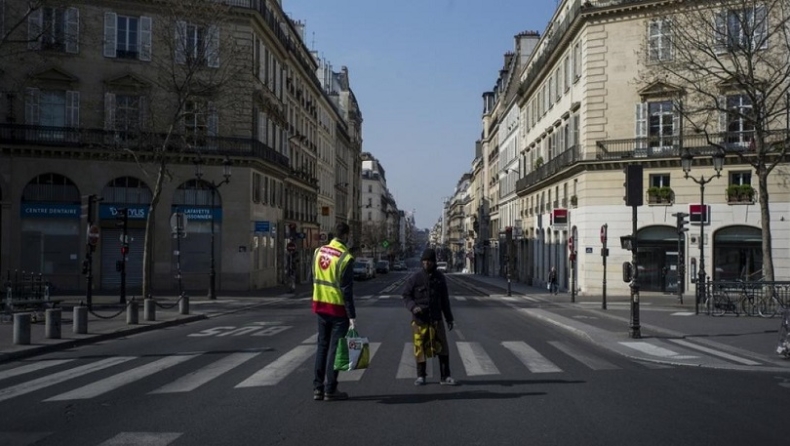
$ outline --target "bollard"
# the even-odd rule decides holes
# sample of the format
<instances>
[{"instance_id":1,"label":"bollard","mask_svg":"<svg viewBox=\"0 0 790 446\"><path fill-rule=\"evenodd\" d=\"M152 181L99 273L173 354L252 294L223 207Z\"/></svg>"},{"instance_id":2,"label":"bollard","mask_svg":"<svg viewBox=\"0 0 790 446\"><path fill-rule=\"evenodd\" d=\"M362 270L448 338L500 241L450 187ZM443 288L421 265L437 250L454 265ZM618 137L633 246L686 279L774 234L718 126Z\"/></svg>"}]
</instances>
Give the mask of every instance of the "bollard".
<instances>
[{"instance_id":1,"label":"bollard","mask_svg":"<svg viewBox=\"0 0 790 446\"><path fill-rule=\"evenodd\" d=\"M18 313L14 315L14 323L13 342L17 345L29 345L31 337L31 314L27 313Z\"/></svg>"},{"instance_id":2,"label":"bollard","mask_svg":"<svg viewBox=\"0 0 790 446\"><path fill-rule=\"evenodd\" d=\"M179 313L182 315L188 315L189 313L189 296L185 295L184 294L179 302Z\"/></svg>"},{"instance_id":3,"label":"bollard","mask_svg":"<svg viewBox=\"0 0 790 446\"><path fill-rule=\"evenodd\" d=\"M144 301L144 321L156 321L155 314L155 303L154 299L150 298L146 298Z\"/></svg>"},{"instance_id":4,"label":"bollard","mask_svg":"<svg viewBox=\"0 0 790 446\"><path fill-rule=\"evenodd\" d=\"M61 330L62 310L59 308L55 308L53 309L47 309L45 312L45 335L47 339L61 339Z\"/></svg>"},{"instance_id":5,"label":"bollard","mask_svg":"<svg viewBox=\"0 0 790 446\"><path fill-rule=\"evenodd\" d=\"M87 318L88 316L88 310L86 306L79 305L73 308L73 333L78 334L87 334L87 330L88 322Z\"/></svg>"},{"instance_id":6,"label":"bollard","mask_svg":"<svg viewBox=\"0 0 790 446\"><path fill-rule=\"evenodd\" d=\"M127 325L135 325L139 323L139 306L137 300L131 300L127 305Z\"/></svg>"}]
</instances>

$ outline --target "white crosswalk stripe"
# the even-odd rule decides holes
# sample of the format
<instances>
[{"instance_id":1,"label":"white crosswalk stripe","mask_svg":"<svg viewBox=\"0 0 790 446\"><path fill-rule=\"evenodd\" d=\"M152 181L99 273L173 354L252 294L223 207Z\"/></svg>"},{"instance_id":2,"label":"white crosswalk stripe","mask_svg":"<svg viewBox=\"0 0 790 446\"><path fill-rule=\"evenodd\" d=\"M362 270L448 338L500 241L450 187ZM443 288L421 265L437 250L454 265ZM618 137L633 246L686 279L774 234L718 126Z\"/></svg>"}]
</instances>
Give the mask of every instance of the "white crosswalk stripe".
<instances>
[{"instance_id":1,"label":"white crosswalk stripe","mask_svg":"<svg viewBox=\"0 0 790 446\"><path fill-rule=\"evenodd\" d=\"M107 378L60 395L50 398L44 401L56 401L93 398L130 383L144 378L165 369L176 365L198 356L196 353L189 355L182 355L168 356L136 368Z\"/></svg>"},{"instance_id":2,"label":"white crosswalk stripe","mask_svg":"<svg viewBox=\"0 0 790 446\"><path fill-rule=\"evenodd\" d=\"M462 363L468 376L495 375L500 373L496 366L480 344L475 342L458 342L457 346Z\"/></svg>"},{"instance_id":3,"label":"white crosswalk stripe","mask_svg":"<svg viewBox=\"0 0 790 446\"><path fill-rule=\"evenodd\" d=\"M338 382L351 382L360 380L367 369L359 369L361 370L356 370L345 372L340 373L338 377ZM373 363L373 359L376 353L381 345L381 343L377 342L372 342L369 344L370 352L370 362Z\"/></svg>"},{"instance_id":4,"label":"white crosswalk stripe","mask_svg":"<svg viewBox=\"0 0 790 446\"><path fill-rule=\"evenodd\" d=\"M524 342L518 341L510 341L508 342L502 342L502 345L509 350L533 373L550 373L561 372L562 370L553 363Z\"/></svg>"},{"instance_id":5,"label":"white crosswalk stripe","mask_svg":"<svg viewBox=\"0 0 790 446\"><path fill-rule=\"evenodd\" d=\"M179 438L183 434L172 432L123 432L100 444L99 446L166 446Z\"/></svg>"},{"instance_id":6,"label":"white crosswalk stripe","mask_svg":"<svg viewBox=\"0 0 790 446\"><path fill-rule=\"evenodd\" d=\"M557 341L549 341L549 344L553 346L567 355L577 360L593 370L615 370L620 368L610 362L598 357L589 354L576 347L574 347L566 343Z\"/></svg>"},{"instance_id":7,"label":"white crosswalk stripe","mask_svg":"<svg viewBox=\"0 0 790 446\"><path fill-rule=\"evenodd\" d=\"M8 399L35 391L54 385L61 383L65 381L132 360L135 357L112 357L71 369L63 371L11 387L0 390L0 402L4 401Z\"/></svg>"},{"instance_id":8,"label":"white crosswalk stripe","mask_svg":"<svg viewBox=\"0 0 790 446\"><path fill-rule=\"evenodd\" d=\"M20 375L31 372L40 370L73 361L72 359L63 359L61 360L47 360L36 362L5 371L0 371L0 380Z\"/></svg>"},{"instance_id":9,"label":"white crosswalk stripe","mask_svg":"<svg viewBox=\"0 0 790 446\"><path fill-rule=\"evenodd\" d=\"M165 393L187 392L193 390L259 355L261 353L234 353L210 364L175 381L151 392L152 394Z\"/></svg>"},{"instance_id":10,"label":"white crosswalk stripe","mask_svg":"<svg viewBox=\"0 0 790 446\"><path fill-rule=\"evenodd\" d=\"M239 384L234 387L239 388L269 386L275 385L278 383L315 353L315 347L311 345L299 345Z\"/></svg>"}]
</instances>

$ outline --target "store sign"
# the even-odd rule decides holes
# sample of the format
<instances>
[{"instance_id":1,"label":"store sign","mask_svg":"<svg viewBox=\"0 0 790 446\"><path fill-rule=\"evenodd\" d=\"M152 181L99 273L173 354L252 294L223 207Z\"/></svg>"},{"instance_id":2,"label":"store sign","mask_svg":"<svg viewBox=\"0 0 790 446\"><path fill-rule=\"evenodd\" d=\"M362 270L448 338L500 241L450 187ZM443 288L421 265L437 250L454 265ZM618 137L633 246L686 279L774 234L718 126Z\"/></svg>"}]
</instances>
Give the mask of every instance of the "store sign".
<instances>
[{"instance_id":1,"label":"store sign","mask_svg":"<svg viewBox=\"0 0 790 446\"><path fill-rule=\"evenodd\" d=\"M568 224L568 209L557 209L553 209L551 215L551 226L564 225Z\"/></svg>"},{"instance_id":2,"label":"store sign","mask_svg":"<svg viewBox=\"0 0 790 446\"><path fill-rule=\"evenodd\" d=\"M255 221L254 224L254 232L269 232L271 226L269 221Z\"/></svg>"},{"instance_id":3,"label":"store sign","mask_svg":"<svg viewBox=\"0 0 790 446\"><path fill-rule=\"evenodd\" d=\"M144 220L147 218L148 210L148 205L137 205L115 204L101 204L99 208L99 219L104 220L114 219L117 217L119 208L126 208L129 221L130 220Z\"/></svg>"},{"instance_id":4,"label":"store sign","mask_svg":"<svg viewBox=\"0 0 790 446\"><path fill-rule=\"evenodd\" d=\"M214 220L222 220L222 208L214 208L212 213L212 207L206 207L172 206L174 213L177 207L179 213L180 212L185 213L190 221L210 221L212 218L212 214Z\"/></svg>"},{"instance_id":5,"label":"store sign","mask_svg":"<svg viewBox=\"0 0 790 446\"><path fill-rule=\"evenodd\" d=\"M22 203L21 212L21 218L70 218L79 219L81 210L79 204L53 204L31 203Z\"/></svg>"}]
</instances>

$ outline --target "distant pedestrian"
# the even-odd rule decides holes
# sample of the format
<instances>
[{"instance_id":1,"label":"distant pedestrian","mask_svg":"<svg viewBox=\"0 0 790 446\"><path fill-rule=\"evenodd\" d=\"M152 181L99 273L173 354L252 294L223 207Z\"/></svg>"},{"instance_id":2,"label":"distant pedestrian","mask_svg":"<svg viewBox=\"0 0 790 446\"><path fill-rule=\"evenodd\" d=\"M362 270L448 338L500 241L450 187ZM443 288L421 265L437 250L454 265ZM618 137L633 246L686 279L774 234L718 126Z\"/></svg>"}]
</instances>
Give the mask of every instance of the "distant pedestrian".
<instances>
[{"instance_id":1,"label":"distant pedestrian","mask_svg":"<svg viewBox=\"0 0 790 446\"><path fill-rule=\"evenodd\" d=\"M412 325L415 358L417 370L417 378L414 384L420 386L426 384L427 368L427 358L435 355L439 356L440 385L456 385L457 383L451 376L449 364L449 347L443 319L446 321L448 330L453 330L454 320L451 310L448 289L444 274L436 268L436 252L432 249L426 249L421 256L422 270L413 274L409 279L402 297L405 305L412 315Z\"/></svg>"},{"instance_id":2,"label":"distant pedestrian","mask_svg":"<svg viewBox=\"0 0 790 446\"><path fill-rule=\"evenodd\" d=\"M558 278L556 269L553 265L550 270L548 278L549 288L550 293L554 294L558 294Z\"/></svg>"},{"instance_id":3,"label":"distant pedestrian","mask_svg":"<svg viewBox=\"0 0 790 446\"><path fill-rule=\"evenodd\" d=\"M338 391L338 371L333 370L338 340L346 335L349 329L355 327L355 307L353 297L353 269L354 259L346 246L350 232L348 224L340 222L336 227L336 236L328 244L316 249L313 258L313 291L312 304L313 312L317 314L318 327L313 400L343 400L348 399L347 393Z\"/></svg>"}]
</instances>

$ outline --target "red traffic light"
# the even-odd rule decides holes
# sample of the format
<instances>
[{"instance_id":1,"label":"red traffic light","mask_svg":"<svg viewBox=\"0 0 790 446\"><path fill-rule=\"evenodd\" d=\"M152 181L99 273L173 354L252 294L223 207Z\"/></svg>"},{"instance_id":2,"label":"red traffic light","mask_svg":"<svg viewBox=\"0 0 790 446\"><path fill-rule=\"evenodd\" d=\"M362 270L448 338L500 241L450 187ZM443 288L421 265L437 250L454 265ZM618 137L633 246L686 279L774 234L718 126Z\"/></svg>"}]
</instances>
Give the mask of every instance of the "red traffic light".
<instances>
[{"instance_id":1,"label":"red traffic light","mask_svg":"<svg viewBox=\"0 0 790 446\"><path fill-rule=\"evenodd\" d=\"M121 254L124 256L128 255L129 251L129 247L127 246L122 246L121 249Z\"/></svg>"}]
</instances>

